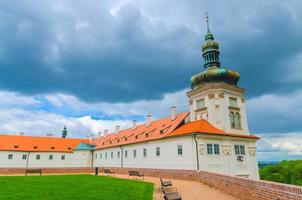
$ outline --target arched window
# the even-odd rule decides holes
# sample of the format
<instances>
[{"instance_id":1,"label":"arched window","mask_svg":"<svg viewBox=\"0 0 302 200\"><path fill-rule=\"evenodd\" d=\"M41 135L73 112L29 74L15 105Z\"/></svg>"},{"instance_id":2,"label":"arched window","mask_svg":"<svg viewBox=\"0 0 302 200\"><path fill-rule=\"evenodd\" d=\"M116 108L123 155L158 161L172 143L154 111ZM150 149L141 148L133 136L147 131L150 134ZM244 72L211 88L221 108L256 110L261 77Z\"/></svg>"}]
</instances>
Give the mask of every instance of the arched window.
<instances>
[{"instance_id":1,"label":"arched window","mask_svg":"<svg viewBox=\"0 0 302 200\"><path fill-rule=\"evenodd\" d=\"M236 113L235 118L235 128L240 129L241 127L241 118L239 113Z\"/></svg>"},{"instance_id":2,"label":"arched window","mask_svg":"<svg viewBox=\"0 0 302 200\"><path fill-rule=\"evenodd\" d=\"M230 116L229 114L230 118L230 122L231 128L235 128L235 116L233 112L230 112Z\"/></svg>"}]
</instances>

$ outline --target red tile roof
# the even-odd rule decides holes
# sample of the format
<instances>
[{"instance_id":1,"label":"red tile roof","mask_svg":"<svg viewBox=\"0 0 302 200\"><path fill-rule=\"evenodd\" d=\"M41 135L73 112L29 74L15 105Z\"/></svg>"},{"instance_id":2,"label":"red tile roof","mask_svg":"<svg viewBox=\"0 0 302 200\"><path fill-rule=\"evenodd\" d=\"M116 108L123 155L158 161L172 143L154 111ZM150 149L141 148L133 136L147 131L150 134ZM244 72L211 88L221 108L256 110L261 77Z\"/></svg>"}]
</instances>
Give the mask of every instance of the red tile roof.
<instances>
[{"instance_id":1,"label":"red tile roof","mask_svg":"<svg viewBox=\"0 0 302 200\"><path fill-rule=\"evenodd\" d=\"M248 134L247 134L227 133L221 130L216 128L207 121L205 120L199 120L191 122L190 122L178 128L174 131L166 135L166 137L170 137L174 136L190 134L195 133L208 134L212 135L225 136L238 137L245 138L260 139L259 137L254 135Z\"/></svg>"},{"instance_id":2,"label":"red tile roof","mask_svg":"<svg viewBox=\"0 0 302 200\"><path fill-rule=\"evenodd\" d=\"M0 135L0 150L3 151L7 150L8 151L25 151L46 152L73 152L73 149L82 142L84 143L88 143L90 141L87 139L74 139L66 138L44 137L24 136L12 135Z\"/></svg>"},{"instance_id":3,"label":"red tile roof","mask_svg":"<svg viewBox=\"0 0 302 200\"><path fill-rule=\"evenodd\" d=\"M96 149L100 149L117 146L136 143L154 140L170 137L177 136L186 135L195 133L202 134L208 134L222 136L240 137L243 138L260 139L257 136L248 134L243 134L227 133L221 130L216 128L207 121L205 120L199 120L191 122L184 124L185 117L190 113L186 112L178 114L174 120L171 120L171 117L163 118L152 122L149 126L145 124L138 125L135 129L131 128L119 131L118 133L113 133L95 140L90 144L96 145Z\"/></svg>"},{"instance_id":4,"label":"red tile roof","mask_svg":"<svg viewBox=\"0 0 302 200\"><path fill-rule=\"evenodd\" d=\"M92 144L96 145L96 148L99 149L116 146L129 144L142 142L159 139L164 137L171 132L177 128L180 124L184 122L184 119L188 116L188 112L177 114L174 120L171 119L171 116L164 118L158 120L152 121L150 125L144 124L138 125L135 129L131 128L119 131L120 132L107 135L93 141Z\"/></svg>"}]
</instances>

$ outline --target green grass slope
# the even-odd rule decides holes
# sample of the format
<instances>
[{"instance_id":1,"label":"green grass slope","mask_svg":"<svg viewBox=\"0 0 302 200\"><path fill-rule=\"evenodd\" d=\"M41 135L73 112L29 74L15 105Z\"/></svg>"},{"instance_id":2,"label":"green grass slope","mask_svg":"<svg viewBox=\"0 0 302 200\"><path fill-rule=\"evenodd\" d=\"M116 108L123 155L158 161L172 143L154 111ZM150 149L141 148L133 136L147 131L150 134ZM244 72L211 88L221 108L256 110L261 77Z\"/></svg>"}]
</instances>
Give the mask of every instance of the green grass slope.
<instances>
[{"instance_id":1,"label":"green grass slope","mask_svg":"<svg viewBox=\"0 0 302 200\"><path fill-rule=\"evenodd\" d=\"M55 176L38 176L0 177L0 200L152 200L154 184L138 181L121 179L109 177L86 175L57 175Z\"/></svg>"},{"instance_id":2,"label":"green grass slope","mask_svg":"<svg viewBox=\"0 0 302 200\"><path fill-rule=\"evenodd\" d=\"M261 180L266 180L283 183L298 185L302 186L302 160L294 160L290 161L283 161L280 163L276 165L268 165L259 170L260 172L260 176Z\"/></svg>"}]
</instances>

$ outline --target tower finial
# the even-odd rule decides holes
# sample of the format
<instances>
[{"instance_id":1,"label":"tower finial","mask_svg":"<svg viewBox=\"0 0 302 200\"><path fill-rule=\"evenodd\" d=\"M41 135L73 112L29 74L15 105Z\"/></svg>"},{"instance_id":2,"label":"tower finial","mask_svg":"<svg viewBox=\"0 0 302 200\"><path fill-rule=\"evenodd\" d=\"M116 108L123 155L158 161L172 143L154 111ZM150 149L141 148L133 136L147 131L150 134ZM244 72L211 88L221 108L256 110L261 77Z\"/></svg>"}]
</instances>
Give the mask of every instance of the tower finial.
<instances>
[{"instance_id":1,"label":"tower finial","mask_svg":"<svg viewBox=\"0 0 302 200\"><path fill-rule=\"evenodd\" d=\"M208 12L205 13L206 18L207 28L207 33L210 33L209 22Z\"/></svg>"}]
</instances>

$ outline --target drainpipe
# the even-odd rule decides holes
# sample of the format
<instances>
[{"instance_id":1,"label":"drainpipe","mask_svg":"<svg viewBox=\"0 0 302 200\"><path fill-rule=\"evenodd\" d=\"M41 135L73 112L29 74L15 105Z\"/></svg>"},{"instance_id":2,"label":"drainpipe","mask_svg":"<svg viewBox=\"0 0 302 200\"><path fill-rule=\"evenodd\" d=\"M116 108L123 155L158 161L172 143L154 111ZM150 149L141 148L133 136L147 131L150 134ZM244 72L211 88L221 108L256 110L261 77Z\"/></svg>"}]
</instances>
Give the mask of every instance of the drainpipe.
<instances>
[{"instance_id":1,"label":"drainpipe","mask_svg":"<svg viewBox=\"0 0 302 200\"><path fill-rule=\"evenodd\" d=\"M123 150L122 146L120 146L121 152L121 168L123 168Z\"/></svg>"},{"instance_id":2,"label":"drainpipe","mask_svg":"<svg viewBox=\"0 0 302 200\"><path fill-rule=\"evenodd\" d=\"M30 153L29 151L27 155L26 168L28 168L29 162L29 157Z\"/></svg>"},{"instance_id":3,"label":"drainpipe","mask_svg":"<svg viewBox=\"0 0 302 200\"><path fill-rule=\"evenodd\" d=\"M91 167L95 166L93 165L94 163L94 158L95 154L94 156L94 150L91 150L92 154L91 165Z\"/></svg>"},{"instance_id":4,"label":"drainpipe","mask_svg":"<svg viewBox=\"0 0 302 200\"><path fill-rule=\"evenodd\" d=\"M197 169L199 172L199 156L198 147L198 143L196 139L196 136L198 135L194 134L193 138L194 138L196 150L196 155L197 165Z\"/></svg>"}]
</instances>

